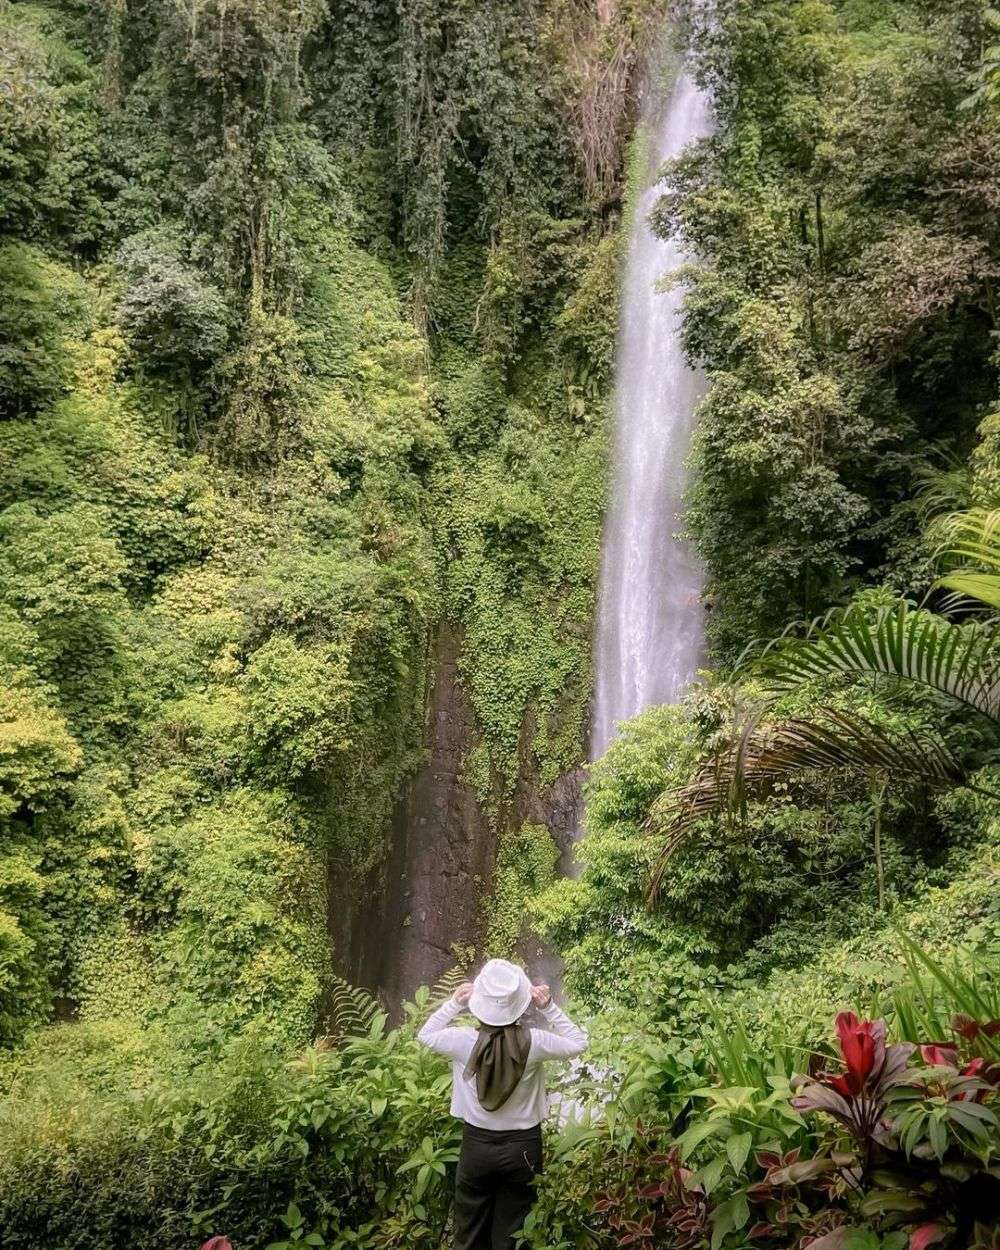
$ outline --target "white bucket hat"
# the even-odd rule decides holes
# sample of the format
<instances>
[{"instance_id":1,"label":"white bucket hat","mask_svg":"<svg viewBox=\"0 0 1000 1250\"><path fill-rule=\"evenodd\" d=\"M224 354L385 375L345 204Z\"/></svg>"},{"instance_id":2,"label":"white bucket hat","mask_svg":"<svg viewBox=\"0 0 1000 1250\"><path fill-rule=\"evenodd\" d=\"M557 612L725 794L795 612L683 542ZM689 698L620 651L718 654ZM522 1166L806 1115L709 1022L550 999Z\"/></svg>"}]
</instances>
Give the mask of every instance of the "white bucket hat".
<instances>
[{"instance_id":1,"label":"white bucket hat","mask_svg":"<svg viewBox=\"0 0 1000 1250\"><path fill-rule=\"evenodd\" d=\"M495 959L487 962L475 979L468 1006L472 1015L485 1024L499 1026L511 1024L523 1015L531 1001L531 985L526 974L522 968L506 960Z\"/></svg>"}]
</instances>

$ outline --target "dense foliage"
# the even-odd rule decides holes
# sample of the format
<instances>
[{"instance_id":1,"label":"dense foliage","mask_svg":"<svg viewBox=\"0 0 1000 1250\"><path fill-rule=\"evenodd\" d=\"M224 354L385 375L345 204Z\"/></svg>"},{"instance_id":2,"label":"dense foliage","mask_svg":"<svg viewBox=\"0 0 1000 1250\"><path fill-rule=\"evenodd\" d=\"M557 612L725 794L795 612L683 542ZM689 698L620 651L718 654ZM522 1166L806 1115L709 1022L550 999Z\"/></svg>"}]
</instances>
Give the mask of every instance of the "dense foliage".
<instances>
[{"instance_id":1,"label":"dense foliage","mask_svg":"<svg viewBox=\"0 0 1000 1250\"><path fill-rule=\"evenodd\" d=\"M715 88L722 122L717 136L681 163L675 191L661 202L662 225L681 229L705 259L695 271L685 333L690 350L706 362L713 384L698 435L698 474L690 518L710 571L711 631L726 657L738 655L750 638L779 631L791 618L812 616L874 575L900 589L918 589L928 581L912 500L927 470L969 453L977 426L996 399L996 187L992 180L997 120L994 109L970 106L987 34L983 5L962 2L872 3L720 4L717 24L700 35L704 72Z\"/></svg>"},{"instance_id":2,"label":"dense foliage","mask_svg":"<svg viewBox=\"0 0 1000 1250\"><path fill-rule=\"evenodd\" d=\"M460 638L459 673L475 722L460 765L495 835L496 871L480 902L491 953L514 953L528 921L565 960L566 991L591 1019L592 1050L564 1082L537 1204L522 1238L533 1249L996 1250L1000 1212L1000 779L996 613L1000 608L1000 456L996 410L1000 15L977 0L723 0L669 5L717 109L717 130L667 170L655 225L691 245L684 344L712 382L700 414L688 524L706 562L712 669L682 703L636 717L590 771L578 876L562 878L542 796L583 760L619 280L640 75L662 32L665 6L646 0L0 0L0 1241L27 1250L179 1249L223 1234L235 1247L436 1248L447 1235L457 1131L443 1112L448 1073L414 1038L428 990L396 1020L334 973L386 865L394 809L422 757L433 640L442 621Z\"/></svg>"},{"instance_id":3,"label":"dense foliage","mask_svg":"<svg viewBox=\"0 0 1000 1250\"><path fill-rule=\"evenodd\" d=\"M288 1040L314 1036L331 981L328 935L350 932L358 884L379 868L393 805L420 754L429 643L442 614L462 630L462 668L479 725L478 746L465 765L487 808L498 811L522 771L548 783L580 758L604 472L603 417L614 335L620 146L590 178L572 117L585 65L633 46L641 5L603 33L586 14L572 15L579 64L555 38L565 14L560 4L360 4L51 2L3 4L0 238L0 475L4 840L0 1033L8 1045L51 1014L171 1022L197 1048L261 1017Z\"/></svg>"}]
</instances>

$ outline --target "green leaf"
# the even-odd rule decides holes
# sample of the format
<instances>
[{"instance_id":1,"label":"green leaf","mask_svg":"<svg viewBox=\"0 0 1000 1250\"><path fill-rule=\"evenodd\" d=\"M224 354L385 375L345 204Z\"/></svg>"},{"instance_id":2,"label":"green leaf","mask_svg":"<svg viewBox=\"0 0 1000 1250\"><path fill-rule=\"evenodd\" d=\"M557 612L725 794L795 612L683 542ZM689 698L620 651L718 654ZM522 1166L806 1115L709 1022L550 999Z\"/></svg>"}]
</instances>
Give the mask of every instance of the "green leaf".
<instances>
[{"instance_id":1,"label":"green leaf","mask_svg":"<svg viewBox=\"0 0 1000 1250\"><path fill-rule=\"evenodd\" d=\"M728 1120L699 1119L684 1132L678 1140L681 1150L681 1158L686 1161L694 1149L709 1137L729 1129L730 1125Z\"/></svg>"},{"instance_id":2,"label":"green leaf","mask_svg":"<svg viewBox=\"0 0 1000 1250\"><path fill-rule=\"evenodd\" d=\"M734 1172L739 1176L744 1166L752 1146L752 1134L747 1132L735 1137L728 1138L725 1144L726 1151Z\"/></svg>"},{"instance_id":3,"label":"green leaf","mask_svg":"<svg viewBox=\"0 0 1000 1250\"><path fill-rule=\"evenodd\" d=\"M728 1157L723 1153L712 1160L695 1175L707 1194L711 1193L718 1185L724 1172Z\"/></svg>"},{"instance_id":4,"label":"green leaf","mask_svg":"<svg viewBox=\"0 0 1000 1250\"><path fill-rule=\"evenodd\" d=\"M841 1244L841 1250L880 1250L880 1237L871 1230L855 1227L845 1230Z\"/></svg>"},{"instance_id":5,"label":"green leaf","mask_svg":"<svg viewBox=\"0 0 1000 1250\"><path fill-rule=\"evenodd\" d=\"M718 1250L727 1235L744 1227L749 1219L749 1208L745 1194L740 1192L718 1206L712 1215L713 1227L711 1243L712 1250Z\"/></svg>"},{"instance_id":6,"label":"green leaf","mask_svg":"<svg viewBox=\"0 0 1000 1250\"><path fill-rule=\"evenodd\" d=\"M947 1149L947 1130L943 1121L936 1118L931 1118L928 1126L929 1142L937 1158L942 1159Z\"/></svg>"},{"instance_id":7,"label":"green leaf","mask_svg":"<svg viewBox=\"0 0 1000 1250\"><path fill-rule=\"evenodd\" d=\"M990 1135L988 1125L982 1119L975 1116L969 1108L976 1104L952 1104L949 1108L949 1117L961 1127L975 1136L988 1139Z\"/></svg>"}]
</instances>

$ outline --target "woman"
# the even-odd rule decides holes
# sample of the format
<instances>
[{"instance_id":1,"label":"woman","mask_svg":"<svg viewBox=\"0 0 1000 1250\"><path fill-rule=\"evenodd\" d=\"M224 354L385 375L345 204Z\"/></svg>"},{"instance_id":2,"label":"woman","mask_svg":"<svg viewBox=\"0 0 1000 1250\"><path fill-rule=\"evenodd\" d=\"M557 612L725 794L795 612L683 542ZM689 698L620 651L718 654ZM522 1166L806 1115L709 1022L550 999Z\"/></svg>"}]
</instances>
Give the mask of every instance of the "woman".
<instances>
[{"instance_id":1,"label":"woman","mask_svg":"<svg viewBox=\"0 0 1000 1250\"><path fill-rule=\"evenodd\" d=\"M548 985L531 985L523 969L505 960L490 960L472 983L463 984L445 1004L432 1014L417 1036L422 1043L452 1060L453 1086L451 1113L465 1122L456 1181L455 1214L455 1250L512 1250L514 1233L521 1227L533 1201L533 1180L542 1168L541 1124L547 1112L543 1068L544 1061L578 1056L585 1048L588 1038L553 1002ZM526 1027L521 1018L532 1001L549 1024L550 1030ZM478 1028L450 1026L465 1005L478 1022Z\"/></svg>"}]
</instances>

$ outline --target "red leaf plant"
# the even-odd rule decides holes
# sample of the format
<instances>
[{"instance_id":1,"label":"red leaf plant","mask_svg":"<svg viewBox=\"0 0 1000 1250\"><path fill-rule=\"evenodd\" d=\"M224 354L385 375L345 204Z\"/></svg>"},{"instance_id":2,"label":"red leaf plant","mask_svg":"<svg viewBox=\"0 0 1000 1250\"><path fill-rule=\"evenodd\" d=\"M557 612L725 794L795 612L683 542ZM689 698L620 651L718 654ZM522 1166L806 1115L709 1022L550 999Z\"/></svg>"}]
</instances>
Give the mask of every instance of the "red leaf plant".
<instances>
[{"instance_id":1,"label":"red leaf plant","mask_svg":"<svg viewBox=\"0 0 1000 1250\"><path fill-rule=\"evenodd\" d=\"M953 1101L970 1101L981 1103L989 1091L989 1086L983 1081L995 1084L1000 1073L995 1065L989 1065L984 1057L976 1056L960 1067L957 1043L943 1042L923 1044L919 1047L921 1055L929 1067L946 1069L950 1078L953 1073L960 1078L967 1078L967 1087L963 1087L961 1080L948 1080L947 1087L938 1091ZM928 1085L926 1078L923 1084Z\"/></svg>"},{"instance_id":2,"label":"red leaf plant","mask_svg":"<svg viewBox=\"0 0 1000 1250\"><path fill-rule=\"evenodd\" d=\"M791 1248L811 1246L816 1240L843 1226L846 1214L832 1205L841 1182L837 1170L850 1159L845 1156L821 1155L803 1160L799 1148L783 1154L763 1149L755 1155L756 1162L764 1171L764 1179L748 1188L747 1197L751 1203L764 1207L748 1234L753 1241L774 1243Z\"/></svg>"},{"instance_id":3,"label":"red leaf plant","mask_svg":"<svg viewBox=\"0 0 1000 1250\"><path fill-rule=\"evenodd\" d=\"M848 1132L822 1144L814 1157L762 1153L756 1157L766 1175L747 1190L748 1201L761 1208L749 1235L761 1244L807 1250L835 1250L857 1224L907 1232L910 1250L930 1250L939 1243L992 1250L992 1243L979 1231L1000 1225L1000 1174L994 1166L997 1118L990 1107L973 1110L972 1104L991 1100L1000 1081L1000 1068L977 1056L962 1062L955 1042L927 1042L918 1049L925 1066L908 1066L918 1048L907 1043L887 1045L885 1020L862 1020L852 1013L841 1013L835 1023L844 1069L795 1079L792 1106L799 1112L823 1112ZM960 1037L973 1040L991 1028L966 1017L955 1017L953 1026ZM961 1131L928 1128L946 1121ZM980 1145L969 1143L970 1132Z\"/></svg>"},{"instance_id":4,"label":"red leaf plant","mask_svg":"<svg viewBox=\"0 0 1000 1250\"><path fill-rule=\"evenodd\" d=\"M201 1250L233 1250L232 1244L228 1237L220 1235L211 1237L203 1243Z\"/></svg>"},{"instance_id":5,"label":"red leaf plant","mask_svg":"<svg viewBox=\"0 0 1000 1250\"><path fill-rule=\"evenodd\" d=\"M984 1022L978 1021L964 1013L957 1013L952 1016L951 1023L953 1030L960 1036L969 1041L974 1041L982 1035L990 1039L1000 1034L1000 1018Z\"/></svg>"},{"instance_id":6,"label":"red leaf plant","mask_svg":"<svg viewBox=\"0 0 1000 1250\"><path fill-rule=\"evenodd\" d=\"M693 1173L681 1164L678 1151L673 1149L666 1153L652 1154L637 1162L640 1183L628 1183L603 1195L595 1205L594 1212L602 1215L616 1247L634 1247L640 1250L668 1247L672 1250L693 1250L706 1242L711 1230L706 1194L700 1186L688 1187Z\"/></svg>"},{"instance_id":7,"label":"red leaf plant","mask_svg":"<svg viewBox=\"0 0 1000 1250\"><path fill-rule=\"evenodd\" d=\"M908 1083L913 1076L907 1065L916 1048L908 1043L886 1044L886 1024L884 1020L860 1020L852 1011L837 1015L836 1028L845 1070L841 1073L819 1072L816 1077L801 1077L796 1080L797 1095L792 1101L793 1108L799 1112L822 1111L832 1116L847 1128L863 1150L862 1168L868 1170L876 1135L885 1123L888 1095L895 1086Z\"/></svg>"}]
</instances>

